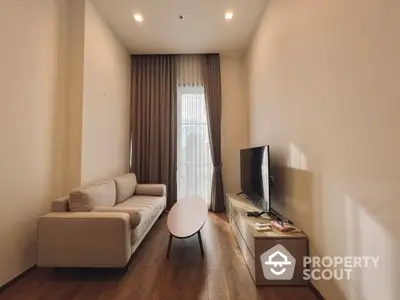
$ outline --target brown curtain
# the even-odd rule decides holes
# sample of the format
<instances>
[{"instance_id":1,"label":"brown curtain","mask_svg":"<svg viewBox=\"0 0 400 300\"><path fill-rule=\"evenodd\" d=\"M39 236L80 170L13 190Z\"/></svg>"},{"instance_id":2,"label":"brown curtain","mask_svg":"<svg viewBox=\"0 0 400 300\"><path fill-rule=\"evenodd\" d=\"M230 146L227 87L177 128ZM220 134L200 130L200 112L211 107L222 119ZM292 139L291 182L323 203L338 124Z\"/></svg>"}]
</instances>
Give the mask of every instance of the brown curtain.
<instances>
[{"instance_id":1,"label":"brown curtain","mask_svg":"<svg viewBox=\"0 0 400 300\"><path fill-rule=\"evenodd\" d=\"M221 102L221 88L220 65L220 59L218 54L207 54L202 61L202 70L204 85L208 121L211 152L214 169L212 180L211 201L210 210L214 212L221 212L225 210L224 203L224 192L222 179L221 142L221 111L222 107Z\"/></svg>"},{"instance_id":2,"label":"brown curtain","mask_svg":"<svg viewBox=\"0 0 400 300\"><path fill-rule=\"evenodd\" d=\"M176 200L176 194L177 188L176 183L177 153L176 149L177 141L177 112L176 105L177 101L175 57L171 55L134 55L132 58L132 92L131 115L131 140L132 144L131 169L137 176L139 183L162 183L167 185L167 208L169 209Z\"/></svg>"}]
</instances>

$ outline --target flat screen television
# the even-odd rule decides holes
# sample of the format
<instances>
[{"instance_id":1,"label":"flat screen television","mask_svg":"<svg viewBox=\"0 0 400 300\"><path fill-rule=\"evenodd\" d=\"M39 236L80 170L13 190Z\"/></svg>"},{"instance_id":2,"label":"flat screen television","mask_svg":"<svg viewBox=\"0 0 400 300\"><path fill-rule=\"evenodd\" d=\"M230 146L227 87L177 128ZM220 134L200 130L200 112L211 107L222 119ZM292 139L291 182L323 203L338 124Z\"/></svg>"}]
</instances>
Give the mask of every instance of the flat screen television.
<instances>
[{"instance_id":1,"label":"flat screen television","mask_svg":"<svg viewBox=\"0 0 400 300\"><path fill-rule=\"evenodd\" d=\"M251 201L262 210L268 214L270 211L270 169L269 146L262 146L253 148L241 149L240 153L241 187L242 193L246 194L249 200Z\"/></svg>"}]
</instances>

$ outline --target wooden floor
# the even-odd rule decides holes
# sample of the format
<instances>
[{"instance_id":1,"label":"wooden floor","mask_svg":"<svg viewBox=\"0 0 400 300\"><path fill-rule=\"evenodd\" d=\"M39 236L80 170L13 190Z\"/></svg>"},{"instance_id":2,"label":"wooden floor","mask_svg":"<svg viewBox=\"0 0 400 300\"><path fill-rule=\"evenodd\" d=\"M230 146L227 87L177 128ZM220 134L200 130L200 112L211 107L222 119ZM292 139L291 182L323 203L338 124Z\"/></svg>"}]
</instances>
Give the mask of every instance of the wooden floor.
<instances>
[{"instance_id":1,"label":"wooden floor","mask_svg":"<svg viewBox=\"0 0 400 300\"><path fill-rule=\"evenodd\" d=\"M159 219L130 262L128 271L124 273L118 270L90 269L70 269L64 270L42 269L34 269L0 293L0 300L103 300L144 299L187 300L207 299L211 300L238 299L250 300L257 299L280 300L318 300L309 287L256 287L251 278L229 226L225 218L211 213L202 231L203 242L205 253L205 259L201 258L197 235L185 240L173 240L170 259L165 259L169 235L166 228L166 216Z\"/></svg>"}]
</instances>

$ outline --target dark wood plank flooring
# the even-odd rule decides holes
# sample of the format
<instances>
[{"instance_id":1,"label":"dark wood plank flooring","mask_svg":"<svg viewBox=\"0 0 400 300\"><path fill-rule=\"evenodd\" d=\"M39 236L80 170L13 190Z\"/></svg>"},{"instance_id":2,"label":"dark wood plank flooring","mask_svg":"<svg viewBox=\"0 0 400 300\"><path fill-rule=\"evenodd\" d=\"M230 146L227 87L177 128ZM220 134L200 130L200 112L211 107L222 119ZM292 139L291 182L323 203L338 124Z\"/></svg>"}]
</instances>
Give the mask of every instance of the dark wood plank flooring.
<instances>
[{"instance_id":1,"label":"dark wood plank flooring","mask_svg":"<svg viewBox=\"0 0 400 300\"><path fill-rule=\"evenodd\" d=\"M249 300L257 299L280 300L314 300L318 299L309 287L256 287L251 278L225 216L209 214L209 218L202 231L205 259L201 258L197 235L185 240L173 240L169 261L165 259L169 236L166 226L166 216L161 217L132 258L128 269L125 273L119 270L95 269L34 269L5 289L0 294L0 300L105 300L112 299L119 300L132 299L139 300L144 299L187 300L234 300L238 299Z\"/></svg>"}]
</instances>

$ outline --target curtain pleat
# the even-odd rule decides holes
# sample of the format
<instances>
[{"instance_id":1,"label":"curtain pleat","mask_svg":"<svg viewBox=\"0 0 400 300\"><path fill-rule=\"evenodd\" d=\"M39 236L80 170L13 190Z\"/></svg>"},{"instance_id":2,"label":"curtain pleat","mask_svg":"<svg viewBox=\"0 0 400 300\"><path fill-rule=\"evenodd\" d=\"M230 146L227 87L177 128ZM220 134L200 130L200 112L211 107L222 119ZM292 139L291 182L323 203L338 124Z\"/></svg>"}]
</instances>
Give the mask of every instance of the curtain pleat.
<instances>
[{"instance_id":1,"label":"curtain pleat","mask_svg":"<svg viewBox=\"0 0 400 300\"><path fill-rule=\"evenodd\" d=\"M206 108L207 111L209 134L211 149L212 160L214 168L212 178L211 199L210 210L216 212L221 212L225 210L224 199L224 191L222 177L221 143L221 112L222 108L221 99L221 87L220 64L220 59L218 54L208 54L210 55L205 55L202 61L202 71L204 83Z\"/></svg>"},{"instance_id":2,"label":"curtain pleat","mask_svg":"<svg viewBox=\"0 0 400 300\"><path fill-rule=\"evenodd\" d=\"M177 84L183 86L191 85L194 86L199 86L203 85L202 65L201 60L201 55L180 55L176 57L177 69Z\"/></svg>"},{"instance_id":3,"label":"curtain pleat","mask_svg":"<svg viewBox=\"0 0 400 300\"><path fill-rule=\"evenodd\" d=\"M176 174L177 158L176 151L177 137L176 133L177 109L176 107L177 95L176 67L175 56L171 55L145 55L137 56L133 55L132 60L131 131L131 147L132 151L131 160L131 171L135 173L140 183L162 183L167 185L167 207L170 208L176 200Z\"/></svg>"}]
</instances>

